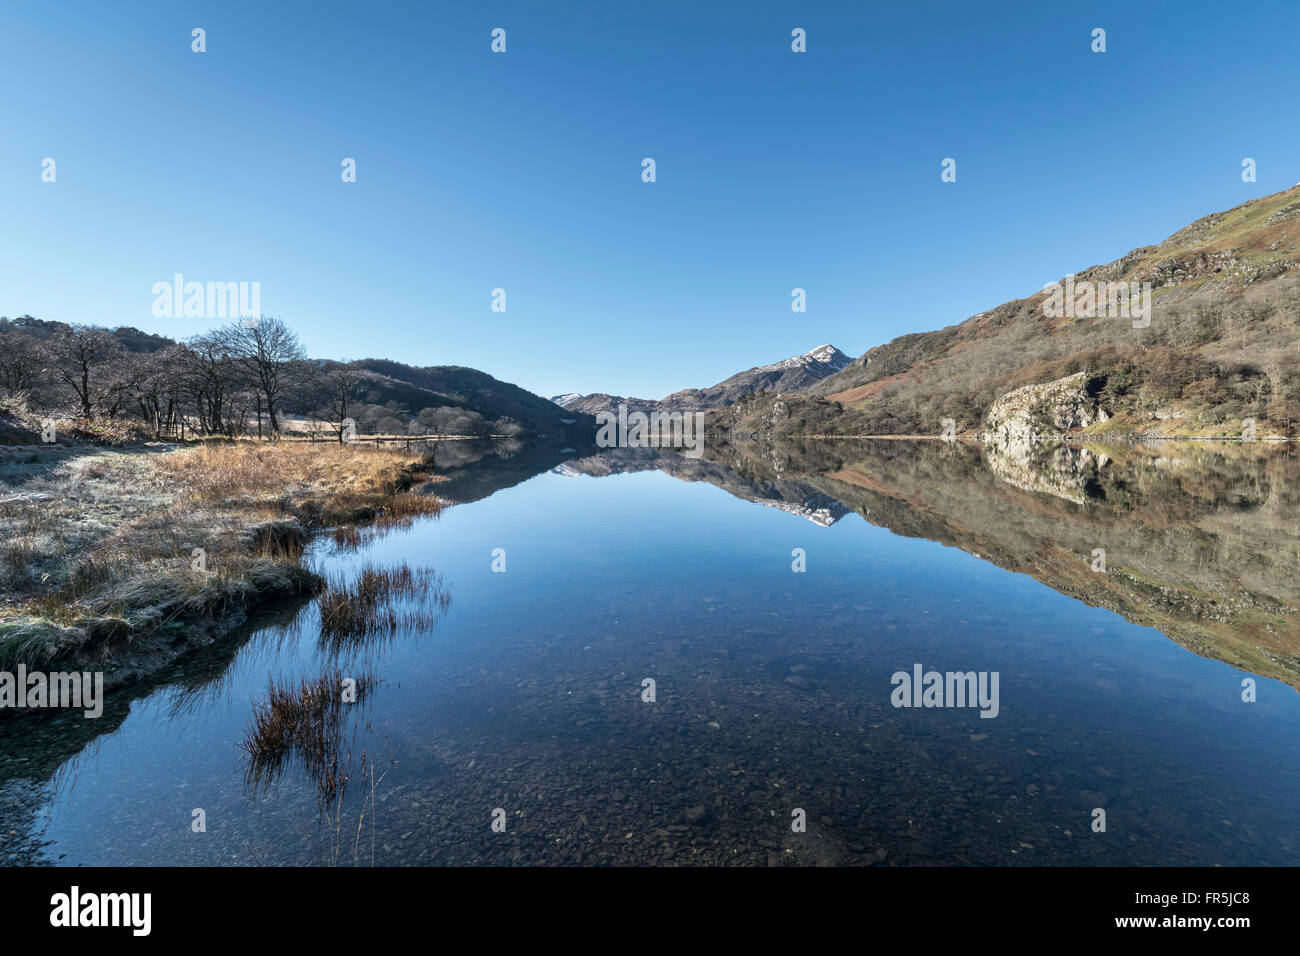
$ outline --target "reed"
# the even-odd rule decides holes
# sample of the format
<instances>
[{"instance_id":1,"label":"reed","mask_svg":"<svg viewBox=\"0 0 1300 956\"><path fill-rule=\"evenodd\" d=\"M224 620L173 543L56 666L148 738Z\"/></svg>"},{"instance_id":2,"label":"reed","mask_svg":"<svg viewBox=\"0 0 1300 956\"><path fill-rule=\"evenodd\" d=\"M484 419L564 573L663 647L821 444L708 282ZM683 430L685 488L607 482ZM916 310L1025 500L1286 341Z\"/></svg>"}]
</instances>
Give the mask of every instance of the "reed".
<instances>
[{"instance_id":1,"label":"reed","mask_svg":"<svg viewBox=\"0 0 1300 956\"><path fill-rule=\"evenodd\" d=\"M241 746L247 758L246 780L255 787L267 787L277 779L291 760L299 759L316 786L320 800L325 803L339 796L347 784L350 773L350 751L345 750L345 728L351 708L365 704L379 680L369 672L351 676L355 683L355 701L344 700L345 679L349 676L336 667L313 679L271 679L266 698L253 703L251 722Z\"/></svg>"},{"instance_id":2,"label":"reed","mask_svg":"<svg viewBox=\"0 0 1300 956\"><path fill-rule=\"evenodd\" d=\"M365 644L373 638L390 636L402 631L429 631L450 607L451 593L440 574L429 568L412 568L405 563L389 567L365 564L351 578L341 575L327 577L325 589L317 600L319 612L321 641L328 648L336 650Z\"/></svg>"}]
</instances>

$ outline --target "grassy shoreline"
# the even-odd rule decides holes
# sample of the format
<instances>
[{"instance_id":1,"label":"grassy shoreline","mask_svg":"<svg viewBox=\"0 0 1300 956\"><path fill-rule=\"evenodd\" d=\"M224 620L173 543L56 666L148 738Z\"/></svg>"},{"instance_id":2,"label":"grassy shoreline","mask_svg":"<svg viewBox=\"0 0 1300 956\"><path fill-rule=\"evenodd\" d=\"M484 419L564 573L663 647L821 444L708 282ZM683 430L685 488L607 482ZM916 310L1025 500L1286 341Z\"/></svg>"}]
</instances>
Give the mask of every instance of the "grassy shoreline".
<instances>
[{"instance_id":1,"label":"grassy shoreline","mask_svg":"<svg viewBox=\"0 0 1300 956\"><path fill-rule=\"evenodd\" d=\"M209 644L236 629L257 606L317 593L325 582L300 562L310 537L322 529L359 524L398 525L441 511L439 498L413 490L417 482L430 480L431 460L420 451L333 444L273 443L244 440L124 448L36 446L0 447L0 668L89 669L105 671L105 687L117 687L159 669L194 647Z\"/></svg>"}]
</instances>

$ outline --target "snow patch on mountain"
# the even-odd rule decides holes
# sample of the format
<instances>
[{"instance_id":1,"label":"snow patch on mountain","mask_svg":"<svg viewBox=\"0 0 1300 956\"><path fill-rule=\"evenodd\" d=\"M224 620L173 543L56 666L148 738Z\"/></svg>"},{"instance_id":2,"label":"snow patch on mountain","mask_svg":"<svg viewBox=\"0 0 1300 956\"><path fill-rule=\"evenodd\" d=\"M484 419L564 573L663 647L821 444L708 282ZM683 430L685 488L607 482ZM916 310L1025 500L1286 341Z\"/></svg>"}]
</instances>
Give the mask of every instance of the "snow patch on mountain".
<instances>
[{"instance_id":1,"label":"snow patch on mountain","mask_svg":"<svg viewBox=\"0 0 1300 956\"><path fill-rule=\"evenodd\" d=\"M792 357L777 363L757 367L754 371L761 371L804 367L823 366L819 370L829 374L847 367L852 363L852 359L833 345L825 344L801 355Z\"/></svg>"}]
</instances>

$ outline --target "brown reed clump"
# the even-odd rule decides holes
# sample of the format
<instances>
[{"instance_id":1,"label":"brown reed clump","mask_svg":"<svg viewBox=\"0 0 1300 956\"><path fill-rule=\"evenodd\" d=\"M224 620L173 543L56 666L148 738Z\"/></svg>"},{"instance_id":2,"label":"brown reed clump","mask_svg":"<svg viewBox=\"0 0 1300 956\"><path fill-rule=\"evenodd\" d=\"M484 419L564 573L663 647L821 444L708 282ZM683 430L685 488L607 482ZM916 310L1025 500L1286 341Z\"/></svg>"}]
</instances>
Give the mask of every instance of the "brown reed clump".
<instances>
[{"instance_id":1,"label":"brown reed clump","mask_svg":"<svg viewBox=\"0 0 1300 956\"><path fill-rule=\"evenodd\" d=\"M365 702L379 681L373 674L346 675L336 667L314 679L303 679L296 683L288 678L270 681L267 698L254 702L252 720L241 745L248 761L246 779L255 786L267 786L278 778L291 758L299 759L316 785L321 801L331 800L346 786L350 772L350 750L345 750L344 730L350 708ZM355 700L345 699L345 681L350 675L355 684Z\"/></svg>"},{"instance_id":2,"label":"brown reed clump","mask_svg":"<svg viewBox=\"0 0 1300 956\"><path fill-rule=\"evenodd\" d=\"M431 630L450 607L451 595L440 574L429 568L412 568L404 563L383 568L367 563L351 579L341 576L328 577L326 588L317 601L320 617L321 642L334 649L363 644L372 638L390 636L404 630Z\"/></svg>"},{"instance_id":3,"label":"brown reed clump","mask_svg":"<svg viewBox=\"0 0 1300 956\"><path fill-rule=\"evenodd\" d=\"M446 505L442 500L432 495L403 492L392 497L364 524L342 524L330 530L329 537L338 552L353 552L378 540L394 531L408 529L422 518L439 516Z\"/></svg>"}]
</instances>

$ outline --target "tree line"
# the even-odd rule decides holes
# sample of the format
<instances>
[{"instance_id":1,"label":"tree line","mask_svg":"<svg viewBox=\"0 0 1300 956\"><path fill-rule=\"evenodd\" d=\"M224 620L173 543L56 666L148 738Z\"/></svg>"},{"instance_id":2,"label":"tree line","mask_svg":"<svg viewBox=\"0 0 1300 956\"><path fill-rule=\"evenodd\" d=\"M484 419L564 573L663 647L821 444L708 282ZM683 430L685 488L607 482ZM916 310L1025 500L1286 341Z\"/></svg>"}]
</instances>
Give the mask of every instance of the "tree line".
<instances>
[{"instance_id":1,"label":"tree line","mask_svg":"<svg viewBox=\"0 0 1300 956\"><path fill-rule=\"evenodd\" d=\"M295 332L284 321L273 317L239 320L179 342L127 328L111 330L95 326L44 321L24 316L12 320L0 318L0 401L10 411L80 420L86 424L129 423L160 439L210 436L278 438L284 430L286 413L293 409L308 418L310 430L331 433L340 442L346 438L345 423L356 422L359 431L459 434L517 433L523 429L509 419L490 422L469 408L427 407L414 414L393 401L381 406L365 402L372 383L363 370L349 363L309 359Z\"/></svg>"}]
</instances>

